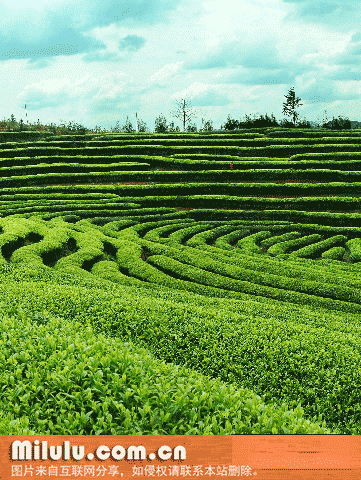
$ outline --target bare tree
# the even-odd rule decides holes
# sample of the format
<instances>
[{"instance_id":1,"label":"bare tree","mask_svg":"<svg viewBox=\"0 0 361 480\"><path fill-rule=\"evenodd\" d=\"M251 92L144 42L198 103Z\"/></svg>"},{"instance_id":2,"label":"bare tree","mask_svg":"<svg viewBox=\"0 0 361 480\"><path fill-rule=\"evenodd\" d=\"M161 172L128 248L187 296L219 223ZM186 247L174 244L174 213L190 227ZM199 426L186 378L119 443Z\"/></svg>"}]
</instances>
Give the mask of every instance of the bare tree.
<instances>
[{"instance_id":1,"label":"bare tree","mask_svg":"<svg viewBox=\"0 0 361 480\"><path fill-rule=\"evenodd\" d=\"M25 110L27 123L29 123L27 117L28 115L26 111L27 104L25 103L24 107L23 107Z\"/></svg>"},{"instance_id":2,"label":"bare tree","mask_svg":"<svg viewBox=\"0 0 361 480\"><path fill-rule=\"evenodd\" d=\"M181 120L183 124L183 130L185 133L186 129L186 124L190 122L192 118L196 115L196 113L192 111L191 101L185 99L181 99L183 100L177 101L177 107L176 111L172 113L172 115Z\"/></svg>"}]
</instances>

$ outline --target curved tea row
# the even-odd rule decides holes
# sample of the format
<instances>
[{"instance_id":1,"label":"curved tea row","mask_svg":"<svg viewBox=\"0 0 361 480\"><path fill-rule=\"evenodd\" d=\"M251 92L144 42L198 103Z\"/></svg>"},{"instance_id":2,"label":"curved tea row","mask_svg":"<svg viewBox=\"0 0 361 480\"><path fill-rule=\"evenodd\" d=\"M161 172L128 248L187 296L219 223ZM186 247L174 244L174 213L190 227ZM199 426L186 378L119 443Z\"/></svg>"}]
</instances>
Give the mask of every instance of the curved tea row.
<instances>
[{"instance_id":1,"label":"curved tea row","mask_svg":"<svg viewBox=\"0 0 361 480\"><path fill-rule=\"evenodd\" d=\"M329 132L290 132L262 129L236 136L109 136L60 140L48 139L41 143L3 144L0 153L2 165L0 213L0 266L2 314L0 341L2 347L0 387L0 434L134 434L336 433L359 434L361 404L357 395L361 381L360 374L361 234L359 207L358 132L332 139Z\"/></svg>"}]
</instances>

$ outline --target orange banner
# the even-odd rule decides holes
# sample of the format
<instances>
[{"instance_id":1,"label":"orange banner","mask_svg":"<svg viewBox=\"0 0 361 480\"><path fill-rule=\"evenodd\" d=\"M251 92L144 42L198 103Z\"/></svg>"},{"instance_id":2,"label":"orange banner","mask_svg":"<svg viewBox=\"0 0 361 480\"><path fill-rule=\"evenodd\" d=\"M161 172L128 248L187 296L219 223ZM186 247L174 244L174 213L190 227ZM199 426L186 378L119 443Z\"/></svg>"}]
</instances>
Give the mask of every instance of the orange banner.
<instances>
[{"instance_id":1,"label":"orange banner","mask_svg":"<svg viewBox=\"0 0 361 480\"><path fill-rule=\"evenodd\" d=\"M278 479L337 479L348 480L361 478L361 440L359 436L315 435L298 435L190 436L135 436L69 436L10 436L0 436L0 480L8 480L17 477L52 479L66 478L70 479L83 478L88 479L95 478L127 480L133 478L162 477L196 479L196 478L247 477L259 480Z\"/></svg>"}]
</instances>

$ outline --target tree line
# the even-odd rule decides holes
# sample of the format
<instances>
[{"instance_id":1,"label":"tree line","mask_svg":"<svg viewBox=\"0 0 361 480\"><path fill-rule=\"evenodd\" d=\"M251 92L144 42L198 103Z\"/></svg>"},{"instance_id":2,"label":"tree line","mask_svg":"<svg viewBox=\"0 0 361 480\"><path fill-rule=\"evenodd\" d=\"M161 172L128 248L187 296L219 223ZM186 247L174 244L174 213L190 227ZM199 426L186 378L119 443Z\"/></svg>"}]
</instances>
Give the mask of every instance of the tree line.
<instances>
[{"instance_id":1,"label":"tree line","mask_svg":"<svg viewBox=\"0 0 361 480\"><path fill-rule=\"evenodd\" d=\"M271 117L267 115L261 115L257 117L254 115L252 119L249 115L245 115L244 120L239 120L232 119L229 114L226 123L220 128L226 130L236 130L244 128L269 127L300 128L310 128L315 127L340 130L351 129L351 121L346 117L339 116L329 121L326 116L321 123L312 124L304 118L300 121L299 118L298 107L302 106L300 97L297 98L293 86L285 96L286 100L283 104L283 108L282 113L291 119L286 118L278 122L272 113Z\"/></svg>"},{"instance_id":2,"label":"tree line","mask_svg":"<svg viewBox=\"0 0 361 480\"><path fill-rule=\"evenodd\" d=\"M274 115L263 114L256 116L245 115L243 119L238 120L228 116L224 124L220 126L220 131L235 131L247 128L273 127L296 128L310 128L315 127L339 130L351 129L351 122L348 117L339 116L329 121L326 116L321 122L312 124L304 118L300 121L299 117L298 108L303 105L300 97L296 97L293 86L285 96L286 100L283 104L282 113L288 117L278 122ZM44 125L39 122L32 124L28 122L25 124L22 119L18 123L13 114L9 119L0 121L0 131L48 131L59 135L68 134L105 133L107 130L97 126L93 129L89 129L80 124L69 122L66 126L63 122L59 125L54 124ZM212 119L205 120L202 116L200 129L192 121L196 114L189 100L183 99L177 101L175 110L170 112L172 116L182 121L183 132L190 133L210 133L215 132ZM140 133L151 131L144 120L138 118L137 114L134 126L128 115L122 127L117 120L115 127L111 127L111 132ZM168 122L167 118L161 113L155 120L154 133L177 133L181 131L179 127L174 125L174 121Z\"/></svg>"},{"instance_id":3,"label":"tree line","mask_svg":"<svg viewBox=\"0 0 361 480\"><path fill-rule=\"evenodd\" d=\"M297 98L293 86L285 96L286 100L283 104L282 114L291 118L277 121L273 113L271 116L265 115L254 116L245 115L243 120L232 119L229 114L226 121L221 127L221 131L234 131L246 128L273 127L296 128L311 128L316 127L341 130L346 129L351 129L351 121L346 117L339 116L330 120L326 118L320 123L313 125L304 118L300 121L297 109L302 106L300 97ZM183 124L183 132L192 133L200 132L203 133L210 133L215 131L212 119L206 120L202 117L200 130L191 120L196 115L193 110L190 101L183 99L177 102L177 109L171 114L175 117L181 120ZM179 126L175 127L174 122L170 122L169 125L165 116L162 114L156 118L154 132L159 133L169 133L180 132ZM145 132L149 131L145 123L139 120L136 129L127 116L127 119L123 127L119 127L119 121L115 131L131 133L137 132Z\"/></svg>"}]
</instances>

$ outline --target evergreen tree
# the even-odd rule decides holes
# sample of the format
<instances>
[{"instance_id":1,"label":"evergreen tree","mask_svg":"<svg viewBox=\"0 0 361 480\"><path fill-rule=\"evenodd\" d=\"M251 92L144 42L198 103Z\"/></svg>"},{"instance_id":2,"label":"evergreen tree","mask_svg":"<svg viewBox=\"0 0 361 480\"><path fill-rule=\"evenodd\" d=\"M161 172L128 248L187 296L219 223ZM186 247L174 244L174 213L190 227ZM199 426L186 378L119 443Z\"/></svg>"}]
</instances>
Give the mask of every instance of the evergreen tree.
<instances>
[{"instance_id":1,"label":"evergreen tree","mask_svg":"<svg viewBox=\"0 0 361 480\"><path fill-rule=\"evenodd\" d=\"M165 116L161 114L161 115L158 116L155 121L155 132L160 133L166 133L168 132L168 128L167 121Z\"/></svg>"},{"instance_id":2,"label":"evergreen tree","mask_svg":"<svg viewBox=\"0 0 361 480\"><path fill-rule=\"evenodd\" d=\"M128 116L127 116L125 124L122 128L122 131L128 133L134 133L135 131L135 130Z\"/></svg>"},{"instance_id":3,"label":"evergreen tree","mask_svg":"<svg viewBox=\"0 0 361 480\"><path fill-rule=\"evenodd\" d=\"M148 130L146 123L146 122L140 119L137 119L137 126L138 132L147 132Z\"/></svg>"},{"instance_id":4,"label":"evergreen tree","mask_svg":"<svg viewBox=\"0 0 361 480\"><path fill-rule=\"evenodd\" d=\"M202 132L207 132L209 133L214 131L213 123L214 122L210 119L206 121L202 118L202 126L200 130Z\"/></svg>"},{"instance_id":5,"label":"evergreen tree","mask_svg":"<svg viewBox=\"0 0 361 480\"><path fill-rule=\"evenodd\" d=\"M196 133L197 131L197 126L194 124L189 124L187 127L187 133Z\"/></svg>"},{"instance_id":6,"label":"evergreen tree","mask_svg":"<svg viewBox=\"0 0 361 480\"><path fill-rule=\"evenodd\" d=\"M293 126L296 126L296 121L298 117L298 114L295 109L304 104L300 104L301 98L296 96L294 91L294 87L291 87L287 95L285 95L286 100L287 101L283 103L283 109L282 113L283 113L288 116L291 116L293 122Z\"/></svg>"},{"instance_id":7,"label":"evergreen tree","mask_svg":"<svg viewBox=\"0 0 361 480\"><path fill-rule=\"evenodd\" d=\"M340 116L339 115L337 119L334 116L332 120L327 122L328 123L323 123L322 127L325 128L339 130L347 129L351 129L351 123L348 117L344 118Z\"/></svg>"},{"instance_id":8,"label":"evergreen tree","mask_svg":"<svg viewBox=\"0 0 361 480\"><path fill-rule=\"evenodd\" d=\"M227 120L223 127L226 130L235 130L240 128L240 122L234 119L232 119L231 120L230 115L228 115Z\"/></svg>"}]
</instances>

